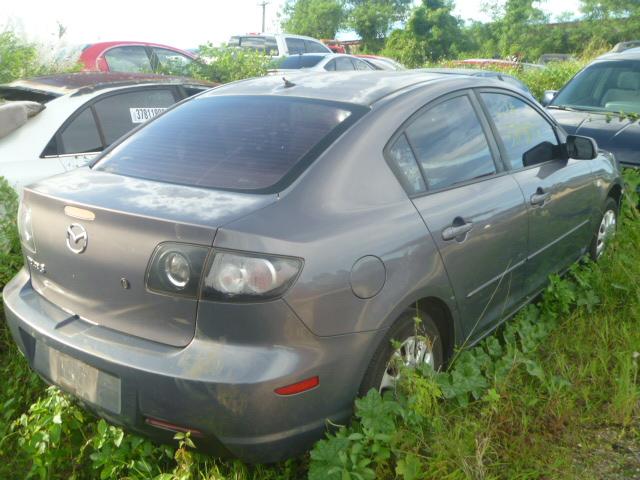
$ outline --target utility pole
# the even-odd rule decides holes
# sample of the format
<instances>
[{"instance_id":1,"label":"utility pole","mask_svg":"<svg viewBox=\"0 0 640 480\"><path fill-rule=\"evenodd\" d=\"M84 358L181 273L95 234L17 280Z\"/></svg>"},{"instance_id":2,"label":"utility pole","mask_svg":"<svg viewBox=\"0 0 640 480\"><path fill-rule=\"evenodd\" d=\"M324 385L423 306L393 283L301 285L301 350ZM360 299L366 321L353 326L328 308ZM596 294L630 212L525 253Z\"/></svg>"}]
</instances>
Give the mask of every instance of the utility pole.
<instances>
[{"instance_id":1,"label":"utility pole","mask_svg":"<svg viewBox=\"0 0 640 480\"><path fill-rule=\"evenodd\" d=\"M269 3L268 1L264 0L262 2L257 5L262 7L262 28L261 32L265 32L265 21L266 11L266 7Z\"/></svg>"}]
</instances>

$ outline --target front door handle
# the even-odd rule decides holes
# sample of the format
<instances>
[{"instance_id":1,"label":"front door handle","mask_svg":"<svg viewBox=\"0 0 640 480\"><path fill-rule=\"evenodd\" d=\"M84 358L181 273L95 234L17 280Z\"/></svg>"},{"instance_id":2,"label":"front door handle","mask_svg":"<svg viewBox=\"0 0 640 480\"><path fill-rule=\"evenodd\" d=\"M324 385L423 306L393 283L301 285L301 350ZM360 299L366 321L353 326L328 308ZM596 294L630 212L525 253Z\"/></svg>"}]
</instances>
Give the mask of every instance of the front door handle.
<instances>
[{"instance_id":1,"label":"front door handle","mask_svg":"<svg viewBox=\"0 0 640 480\"><path fill-rule=\"evenodd\" d=\"M451 226L445 228L442 232L442 239L446 241L452 240L465 235L473 229L473 222L465 222L460 217L456 218Z\"/></svg>"},{"instance_id":2,"label":"front door handle","mask_svg":"<svg viewBox=\"0 0 640 480\"><path fill-rule=\"evenodd\" d=\"M550 196L550 192L545 192L542 188L538 188L535 194L534 194L530 197L530 201L531 205L536 206L542 206L546 203Z\"/></svg>"}]
</instances>

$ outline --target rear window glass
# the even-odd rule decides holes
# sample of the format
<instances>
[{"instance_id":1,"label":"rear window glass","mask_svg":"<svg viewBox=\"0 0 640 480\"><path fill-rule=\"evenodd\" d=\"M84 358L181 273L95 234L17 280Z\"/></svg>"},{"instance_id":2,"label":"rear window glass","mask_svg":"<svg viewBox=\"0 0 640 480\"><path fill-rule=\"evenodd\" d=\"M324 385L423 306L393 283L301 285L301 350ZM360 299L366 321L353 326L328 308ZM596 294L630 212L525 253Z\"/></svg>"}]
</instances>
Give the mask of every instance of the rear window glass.
<instances>
[{"instance_id":1,"label":"rear window glass","mask_svg":"<svg viewBox=\"0 0 640 480\"><path fill-rule=\"evenodd\" d=\"M363 107L307 99L270 96L211 96L194 99L158 118L107 154L94 168L113 173L165 182L230 190L270 191L280 182L296 175L331 142L333 138L355 121Z\"/></svg>"},{"instance_id":2,"label":"rear window glass","mask_svg":"<svg viewBox=\"0 0 640 480\"><path fill-rule=\"evenodd\" d=\"M286 57L281 63L279 68L284 69L294 69L309 68L314 66L318 64L325 56L307 55L295 55Z\"/></svg>"}]
</instances>

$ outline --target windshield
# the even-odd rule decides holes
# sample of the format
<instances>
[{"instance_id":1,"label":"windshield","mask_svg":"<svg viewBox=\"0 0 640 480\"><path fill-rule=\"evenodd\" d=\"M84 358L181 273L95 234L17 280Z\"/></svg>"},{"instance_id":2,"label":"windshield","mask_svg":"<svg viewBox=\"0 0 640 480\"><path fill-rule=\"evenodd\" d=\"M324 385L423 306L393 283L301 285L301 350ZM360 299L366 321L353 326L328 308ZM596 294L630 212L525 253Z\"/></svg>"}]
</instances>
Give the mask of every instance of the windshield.
<instances>
[{"instance_id":1,"label":"windshield","mask_svg":"<svg viewBox=\"0 0 640 480\"><path fill-rule=\"evenodd\" d=\"M299 69L308 68L312 67L316 65L325 57L320 55L296 55L287 57L280 63L279 68L282 69Z\"/></svg>"},{"instance_id":2,"label":"windshield","mask_svg":"<svg viewBox=\"0 0 640 480\"><path fill-rule=\"evenodd\" d=\"M549 107L565 107L579 110L632 113L640 113L640 60L618 60L620 61L598 62L588 67L570 81L551 103Z\"/></svg>"},{"instance_id":3,"label":"windshield","mask_svg":"<svg viewBox=\"0 0 640 480\"><path fill-rule=\"evenodd\" d=\"M171 183L237 191L272 192L299 174L346 128L360 115L354 115L361 107L347 104L281 96L219 96L197 97L161 115L115 148L99 161L94 168L111 173Z\"/></svg>"}]
</instances>

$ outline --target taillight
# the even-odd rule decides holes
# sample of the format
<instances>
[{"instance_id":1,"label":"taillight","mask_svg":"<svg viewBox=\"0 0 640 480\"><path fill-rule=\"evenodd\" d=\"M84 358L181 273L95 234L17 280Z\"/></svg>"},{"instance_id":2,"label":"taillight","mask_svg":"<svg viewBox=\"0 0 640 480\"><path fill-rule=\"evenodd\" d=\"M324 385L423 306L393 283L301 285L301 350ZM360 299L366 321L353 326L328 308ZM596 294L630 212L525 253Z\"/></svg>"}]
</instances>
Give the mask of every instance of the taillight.
<instances>
[{"instance_id":1,"label":"taillight","mask_svg":"<svg viewBox=\"0 0 640 480\"><path fill-rule=\"evenodd\" d=\"M210 248L194 245L168 242L159 245L153 253L147 272L147 287L152 291L195 298L199 296L203 299L244 301L272 299L283 295L296 279L302 267L302 261L296 258L214 250L210 252Z\"/></svg>"},{"instance_id":2,"label":"taillight","mask_svg":"<svg viewBox=\"0 0 640 480\"><path fill-rule=\"evenodd\" d=\"M230 299L243 300L275 298L283 294L291 285L297 276L302 266L302 262L295 258L259 255L231 252L216 251L210 262L204 279L202 292L203 298L218 299Z\"/></svg>"},{"instance_id":3,"label":"taillight","mask_svg":"<svg viewBox=\"0 0 640 480\"><path fill-rule=\"evenodd\" d=\"M18 227L20 239L23 247L32 253L36 253L35 239L33 235L32 220L32 211L30 207L23 202L20 202L18 214Z\"/></svg>"},{"instance_id":4,"label":"taillight","mask_svg":"<svg viewBox=\"0 0 640 480\"><path fill-rule=\"evenodd\" d=\"M154 252L147 273L147 287L152 291L196 298L199 292L199 285L203 267L210 248L194 245L168 242L159 245Z\"/></svg>"}]
</instances>

